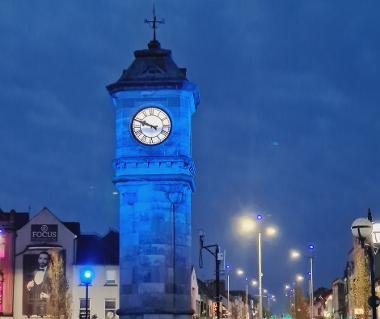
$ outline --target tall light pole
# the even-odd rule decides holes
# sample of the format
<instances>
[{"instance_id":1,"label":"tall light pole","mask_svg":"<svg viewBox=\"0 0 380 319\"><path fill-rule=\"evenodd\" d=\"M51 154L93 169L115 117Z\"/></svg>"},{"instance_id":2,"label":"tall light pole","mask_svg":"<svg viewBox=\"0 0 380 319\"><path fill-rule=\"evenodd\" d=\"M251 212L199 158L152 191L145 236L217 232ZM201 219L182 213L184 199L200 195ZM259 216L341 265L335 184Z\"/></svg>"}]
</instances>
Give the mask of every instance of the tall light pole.
<instances>
[{"instance_id":1,"label":"tall light pole","mask_svg":"<svg viewBox=\"0 0 380 319\"><path fill-rule=\"evenodd\" d=\"M246 315L247 317L249 307L248 306L248 279L246 276L245 281L246 281L245 292L245 301ZM236 271L236 275L238 276L242 276L246 273L240 268L239 267Z\"/></svg>"},{"instance_id":2,"label":"tall light pole","mask_svg":"<svg viewBox=\"0 0 380 319\"><path fill-rule=\"evenodd\" d=\"M258 308L259 315L259 319L263 319L263 287L262 289L263 284L262 279L263 275L262 264L262 228L260 225L263 220L263 215L258 214L255 221L251 218L246 216L240 219L240 228L241 232L247 234L252 235L257 227L259 229L257 230L258 236L257 248L258 256L258 267L259 299L259 310ZM277 234L277 230L275 227L265 227L265 235L271 237Z\"/></svg>"},{"instance_id":3,"label":"tall light pole","mask_svg":"<svg viewBox=\"0 0 380 319\"><path fill-rule=\"evenodd\" d=\"M315 245L313 244L308 244L309 255L308 256L301 254L298 250L294 250L294 249L290 251L290 258L294 260L298 259L303 255L303 257L307 257L309 260L309 305L310 319L314 319L314 309L313 305L314 297L314 286L313 265L314 253Z\"/></svg>"},{"instance_id":4,"label":"tall light pole","mask_svg":"<svg viewBox=\"0 0 380 319\"><path fill-rule=\"evenodd\" d=\"M314 309L313 305L314 299L314 290L313 285L314 287L313 278L313 262L314 254L313 254L315 246L313 245L315 244L310 244L309 243L308 248L310 252L309 258L310 262L310 287L309 291L310 303L310 315L311 319L314 319Z\"/></svg>"},{"instance_id":5,"label":"tall light pole","mask_svg":"<svg viewBox=\"0 0 380 319\"><path fill-rule=\"evenodd\" d=\"M262 319L263 317L263 304L262 285L262 275L263 277L262 268L262 262L261 243L261 231L259 231L258 236L258 272L259 292L259 319ZM262 219L261 217L260 220Z\"/></svg>"},{"instance_id":6,"label":"tall light pole","mask_svg":"<svg viewBox=\"0 0 380 319\"><path fill-rule=\"evenodd\" d=\"M220 267L221 261L225 259L224 258L223 253L220 252L220 248L219 245L215 244L211 245L204 245L204 239L205 235L203 231L200 231L199 236L200 243L199 260L199 265L201 269L203 266L203 262L202 253L203 249L209 252L215 259L215 291L216 311L216 315L217 319L220 319L221 315L220 300L221 300L220 293Z\"/></svg>"},{"instance_id":7,"label":"tall light pole","mask_svg":"<svg viewBox=\"0 0 380 319\"><path fill-rule=\"evenodd\" d=\"M245 278L246 282L246 293L245 291L246 297L246 318L249 319L249 303L248 298L249 300L248 295L248 279L247 277Z\"/></svg>"},{"instance_id":8,"label":"tall light pole","mask_svg":"<svg viewBox=\"0 0 380 319\"><path fill-rule=\"evenodd\" d=\"M81 284L85 285L85 319L89 319L89 294L88 296L89 285L91 285L94 275L93 271L90 269L82 269L80 274Z\"/></svg>"},{"instance_id":9,"label":"tall light pole","mask_svg":"<svg viewBox=\"0 0 380 319\"><path fill-rule=\"evenodd\" d=\"M227 303L228 319L230 315L230 278L229 274L230 266L228 265L226 265L227 277Z\"/></svg>"}]
</instances>

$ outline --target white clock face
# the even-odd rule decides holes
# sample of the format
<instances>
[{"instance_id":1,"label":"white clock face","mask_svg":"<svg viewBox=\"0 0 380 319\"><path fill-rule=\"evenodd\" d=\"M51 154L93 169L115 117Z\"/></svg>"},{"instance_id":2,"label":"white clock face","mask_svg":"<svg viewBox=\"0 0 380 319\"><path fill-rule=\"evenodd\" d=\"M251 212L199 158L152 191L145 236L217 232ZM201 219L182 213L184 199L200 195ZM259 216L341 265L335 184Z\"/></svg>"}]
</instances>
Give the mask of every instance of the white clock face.
<instances>
[{"instance_id":1,"label":"white clock face","mask_svg":"<svg viewBox=\"0 0 380 319\"><path fill-rule=\"evenodd\" d=\"M141 109L132 119L131 127L132 133L137 140L146 145L155 145L161 143L168 138L171 130L171 121L167 113L161 109L153 106Z\"/></svg>"}]
</instances>

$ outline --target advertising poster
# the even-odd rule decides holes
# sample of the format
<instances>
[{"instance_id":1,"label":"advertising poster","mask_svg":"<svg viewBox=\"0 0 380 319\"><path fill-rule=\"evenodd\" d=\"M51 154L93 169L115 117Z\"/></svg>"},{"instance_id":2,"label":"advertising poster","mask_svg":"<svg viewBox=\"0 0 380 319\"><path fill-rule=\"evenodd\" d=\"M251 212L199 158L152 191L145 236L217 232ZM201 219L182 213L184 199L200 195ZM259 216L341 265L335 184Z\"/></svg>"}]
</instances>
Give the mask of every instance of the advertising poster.
<instances>
[{"instance_id":1,"label":"advertising poster","mask_svg":"<svg viewBox=\"0 0 380 319\"><path fill-rule=\"evenodd\" d=\"M49 314L49 305L54 299L54 292L62 280L59 276L64 276L65 272L65 255L63 250L53 249L47 249L45 250L38 250L31 252L25 253L23 257L23 315L30 316L36 315L39 316L44 316Z\"/></svg>"}]
</instances>

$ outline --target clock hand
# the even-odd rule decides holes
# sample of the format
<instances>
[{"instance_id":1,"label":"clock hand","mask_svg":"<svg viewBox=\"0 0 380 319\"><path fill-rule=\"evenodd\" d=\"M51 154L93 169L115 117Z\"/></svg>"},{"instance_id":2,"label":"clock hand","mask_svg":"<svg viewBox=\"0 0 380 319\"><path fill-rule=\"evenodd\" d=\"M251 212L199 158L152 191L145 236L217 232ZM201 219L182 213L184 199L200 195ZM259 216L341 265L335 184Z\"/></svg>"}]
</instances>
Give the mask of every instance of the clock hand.
<instances>
[{"instance_id":1,"label":"clock hand","mask_svg":"<svg viewBox=\"0 0 380 319\"><path fill-rule=\"evenodd\" d=\"M148 127L149 125L150 127L155 129L156 131L158 127L158 125L154 125L147 123Z\"/></svg>"},{"instance_id":2,"label":"clock hand","mask_svg":"<svg viewBox=\"0 0 380 319\"><path fill-rule=\"evenodd\" d=\"M135 119L135 121L139 122L140 123L144 126L148 126L155 129L156 131L158 127L158 125L153 125L148 123L144 120Z\"/></svg>"}]
</instances>

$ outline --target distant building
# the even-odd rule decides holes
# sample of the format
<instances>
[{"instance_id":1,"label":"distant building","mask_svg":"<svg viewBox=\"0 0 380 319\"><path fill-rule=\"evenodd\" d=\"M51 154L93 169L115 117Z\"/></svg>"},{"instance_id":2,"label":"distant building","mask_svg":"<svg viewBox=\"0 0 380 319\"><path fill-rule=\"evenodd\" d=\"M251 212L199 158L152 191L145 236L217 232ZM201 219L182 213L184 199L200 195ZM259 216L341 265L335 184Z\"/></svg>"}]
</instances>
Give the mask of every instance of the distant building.
<instances>
[{"instance_id":1,"label":"distant building","mask_svg":"<svg viewBox=\"0 0 380 319\"><path fill-rule=\"evenodd\" d=\"M49 313L49 298L52 298L52 257L56 256L60 260L63 271L63 275L68 284L68 295L71 300L71 319L85 318L85 286L81 284L80 276L81 272L85 267L90 266L94 273L94 278L89 289L89 313L91 319L113 319L119 307L119 232L111 231L103 237L95 235L81 233L80 224L76 222L64 222L58 219L48 208L44 208L30 219L29 213L4 212L0 210L0 317L19 319L29 317L47 317ZM212 279L205 282L198 279L193 266L191 274L191 305L194 319L198 318L209 319L216 317L215 288L215 283ZM247 305L245 291L230 291L230 302L227 301L227 293L222 279L220 285L221 299L220 304L221 318L229 318L228 305L230 305L230 317L237 319L253 318L257 303L249 294Z\"/></svg>"},{"instance_id":2,"label":"distant building","mask_svg":"<svg viewBox=\"0 0 380 319\"><path fill-rule=\"evenodd\" d=\"M325 319L332 318L332 291L333 290L322 287L314 291L314 305L313 303L314 311L314 315L315 319Z\"/></svg>"},{"instance_id":3,"label":"distant building","mask_svg":"<svg viewBox=\"0 0 380 319\"><path fill-rule=\"evenodd\" d=\"M29 218L29 213L17 213L13 210L9 212L4 212L0 209L0 315L4 317L12 317L13 313L14 291L13 292L14 284L14 262L15 250L16 230L20 228L28 222Z\"/></svg>"},{"instance_id":4,"label":"distant building","mask_svg":"<svg viewBox=\"0 0 380 319\"><path fill-rule=\"evenodd\" d=\"M119 306L118 300L119 290L119 268L118 264L119 236L118 232L110 231L104 238L96 235L83 235L80 231L80 224L75 222L62 222L51 212L45 208L29 220L29 213L4 212L0 210L0 317L6 317L18 319L29 317L43 317L49 314L49 301L52 296L52 258L55 254L62 265L63 275L68 284L68 295L71 300L71 317L76 319L84 316L85 308L85 289L80 282L80 273L85 265L90 265L95 275L92 284L89 288L89 307L91 318L106 319L113 319Z\"/></svg>"}]
</instances>

